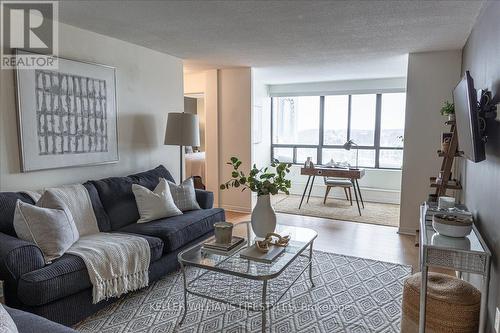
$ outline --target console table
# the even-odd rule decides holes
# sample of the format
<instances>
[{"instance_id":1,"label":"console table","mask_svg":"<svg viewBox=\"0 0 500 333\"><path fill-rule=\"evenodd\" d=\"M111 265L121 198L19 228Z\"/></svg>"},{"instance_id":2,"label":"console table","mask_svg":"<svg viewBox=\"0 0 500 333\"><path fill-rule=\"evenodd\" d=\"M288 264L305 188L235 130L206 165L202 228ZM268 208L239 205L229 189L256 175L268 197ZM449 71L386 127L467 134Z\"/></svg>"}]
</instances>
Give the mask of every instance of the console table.
<instances>
[{"instance_id":1,"label":"console table","mask_svg":"<svg viewBox=\"0 0 500 333\"><path fill-rule=\"evenodd\" d=\"M299 205L299 209L300 209L309 185L309 182L310 186L307 198L308 203L310 196L314 183L316 176L329 177L343 178L350 179L353 185L355 197L359 214L361 217L361 211L359 201L360 199L364 210L364 204L360 189L358 182L358 179L361 179L365 173L365 169L350 169L344 168L322 167L318 166L313 168L309 168L301 167L301 175L307 175L308 179L302 195L302 197ZM313 181L310 183L311 177ZM359 194L359 200L357 199Z\"/></svg>"},{"instance_id":2,"label":"console table","mask_svg":"<svg viewBox=\"0 0 500 333\"><path fill-rule=\"evenodd\" d=\"M429 267L438 267L450 269L460 272L460 277L462 272L477 274L482 275L481 298L481 303L479 327L479 333L484 332L486 323L487 301L490 273L490 263L491 253L487 247L480 234L474 225L471 233L467 236L463 238L455 238L439 235L432 226L432 217L434 213L440 212L435 204L432 205L425 203L420 207L420 265L422 277L421 278L420 302L419 325L419 333L425 333L425 327L426 304L427 284L427 275ZM459 207L462 209L466 207Z\"/></svg>"}]
</instances>

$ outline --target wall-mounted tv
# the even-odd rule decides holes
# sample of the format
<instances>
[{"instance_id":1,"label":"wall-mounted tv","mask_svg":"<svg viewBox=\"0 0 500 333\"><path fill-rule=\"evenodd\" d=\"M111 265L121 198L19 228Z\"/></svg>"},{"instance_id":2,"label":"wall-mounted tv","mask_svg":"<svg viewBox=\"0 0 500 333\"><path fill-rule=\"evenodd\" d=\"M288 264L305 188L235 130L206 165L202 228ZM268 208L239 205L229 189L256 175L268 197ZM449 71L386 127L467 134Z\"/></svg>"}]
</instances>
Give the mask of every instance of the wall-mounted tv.
<instances>
[{"instance_id":1,"label":"wall-mounted tv","mask_svg":"<svg viewBox=\"0 0 500 333\"><path fill-rule=\"evenodd\" d=\"M453 97L455 108L456 123L458 135L459 148L470 161L479 162L485 160L485 143L482 136L481 123L482 119L480 117L477 97L477 93L474 87L474 82L468 70L453 92Z\"/></svg>"}]
</instances>

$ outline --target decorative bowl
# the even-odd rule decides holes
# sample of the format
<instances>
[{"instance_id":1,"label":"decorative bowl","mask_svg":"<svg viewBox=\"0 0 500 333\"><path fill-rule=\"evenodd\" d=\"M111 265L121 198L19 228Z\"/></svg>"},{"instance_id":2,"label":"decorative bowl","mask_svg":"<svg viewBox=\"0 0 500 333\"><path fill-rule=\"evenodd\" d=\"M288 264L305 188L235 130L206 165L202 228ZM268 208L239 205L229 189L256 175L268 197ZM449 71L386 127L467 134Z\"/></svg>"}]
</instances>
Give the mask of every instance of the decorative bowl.
<instances>
[{"instance_id":1,"label":"decorative bowl","mask_svg":"<svg viewBox=\"0 0 500 333\"><path fill-rule=\"evenodd\" d=\"M458 218L452 215L438 214L434 214L432 221L432 225L435 231L441 235L458 238L463 237L469 235L472 229L473 221L472 219L466 219Z\"/></svg>"}]
</instances>

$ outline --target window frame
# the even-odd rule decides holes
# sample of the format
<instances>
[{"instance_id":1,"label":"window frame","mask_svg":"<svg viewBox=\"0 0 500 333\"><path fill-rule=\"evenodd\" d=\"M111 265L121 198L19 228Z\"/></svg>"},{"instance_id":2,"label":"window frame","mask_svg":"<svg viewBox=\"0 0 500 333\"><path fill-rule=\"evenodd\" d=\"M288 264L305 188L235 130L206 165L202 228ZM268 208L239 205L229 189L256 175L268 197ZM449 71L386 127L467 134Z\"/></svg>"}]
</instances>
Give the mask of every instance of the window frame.
<instances>
[{"instance_id":1,"label":"window frame","mask_svg":"<svg viewBox=\"0 0 500 333\"><path fill-rule=\"evenodd\" d=\"M293 148L293 160L292 164L297 165L302 163L297 163L297 148L317 148L317 161L318 165L325 164L322 160L323 148L344 149L342 145L330 145L324 144L324 131L325 109L325 97L330 95L319 95L320 99L319 136L319 140L317 145L313 144L278 144L274 143L274 102L274 98L287 97L298 97L296 96L277 96L271 97L271 160L274 160L274 148ZM406 90L396 90L388 92L366 93L363 94L376 94L375 125L374 146L361 145L356 148L360 149L375 150L375 167L369 167L359 166L366 169L399 170L403 169L401 168L380 167L380 150L399 150L404 151L404 142L402 147L381 146L380 143L381 127L382 105L382 94L399 93L406 93ZM348 95L348 109L347 132L347 140L350 140L351 133L352 95L363 95L360 93L351 93L347 94L336 94L339 95Z\"/></svg>"}]
</instances>

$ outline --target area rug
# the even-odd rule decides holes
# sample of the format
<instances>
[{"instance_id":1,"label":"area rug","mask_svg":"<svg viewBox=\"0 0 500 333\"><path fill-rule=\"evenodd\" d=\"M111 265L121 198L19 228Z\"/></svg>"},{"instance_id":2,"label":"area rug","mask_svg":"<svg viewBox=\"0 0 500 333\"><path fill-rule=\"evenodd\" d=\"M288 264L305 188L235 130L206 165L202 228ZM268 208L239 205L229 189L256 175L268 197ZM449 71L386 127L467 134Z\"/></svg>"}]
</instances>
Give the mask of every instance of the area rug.
<instances>
[{"instance_id":1,"label":"area rug","mask_svg":"<svg viewBox=\"0 0 500 333\"><path fill-rule=\"evenodd\" d=\"M314 251L313 280L316 287L311 287L307 273L302 274L293 286L269 313L267 332L315 332L319 333L344 332L399 332L403 281L411 272L411 266L395 264L317 251ZM188 311L184 324L179 328L177 324L181 317L183 308L183 281L181 272L175 272L140 291L132 293L76 325L75 329L82 332L122 333L127 332L204 332L261 332L261 315L257 312L252 312L191 295L188 296ZM230 278L226 281L221 280L221 274L211 275L216 279L217 288L213 290L213 295L217 295L221 292L233 292L245 295L257 293L253 284L235 283L234 278ZM290 277L292 265L279 276L278 286ZM197 268L188 268L188 280L202 272ZM212 288L208 280L206 288ZM271 289L274 282L269 283Z\"/></svg>"},{"instance_id":2,"label":"area rug","mask_svg":"<svg viewBox=\"0 0 500 333\"><path fill-rule=\"evenodd\" d=\"M360 217L354 197L352 207L346 199L328 198L325 205L322 198L316 197L310 197L308 204L305 198L300 210L299 207L301 196L295 195L279 195L273 200L275 209L277 212L318 217L339 220L349 221L397 227L399 223L400 206L395 204L376 203L370 202L365 202L365 209L361 208L362 215Z\"/></svg>"}]
</instances>

